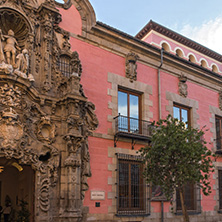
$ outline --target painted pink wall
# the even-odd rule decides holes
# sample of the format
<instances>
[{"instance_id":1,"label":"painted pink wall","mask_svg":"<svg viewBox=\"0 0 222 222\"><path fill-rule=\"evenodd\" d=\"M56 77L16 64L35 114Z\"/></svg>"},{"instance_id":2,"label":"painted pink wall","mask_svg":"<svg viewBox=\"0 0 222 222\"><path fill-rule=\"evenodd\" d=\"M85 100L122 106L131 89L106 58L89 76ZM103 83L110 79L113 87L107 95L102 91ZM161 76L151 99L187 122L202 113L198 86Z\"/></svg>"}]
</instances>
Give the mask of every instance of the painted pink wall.
<instances>
[{"instance_id":1,"label":"painted pink wall","mask_svg":"<svg viewBox=\"0 0 222 222\"><path fill-rule=\"evenodd\" d=\"M108 115L112 116L112 111L107 107L112 98L108 94L108 89L112 88L111 83L108 82L108 72L113 73L121 76L125 76L125 58L114 54L98 47L74 38L70 38L70 41L73 51L77 51L82 64L83 71L81 81L85 94L90 101L94 103L96 108L95 112L99 120L99 125L95 133L104 134L108 134L108 129L112 129L112 123L108 121ZM112 172L108 170L108 164L112 164L112 159L108 157L108 147L113 147L113 140L103 139L102 138L90 137L89 140L89 149L91 160L91 165L92 177L87 180L90 188L85 195L84 205L89 206L89 213L108 213L108 207L112 205L112 200L107 198L108 192L112 192L112 186L108 184L108 178L112 178ZM199 102L199 107L197 111L199 115L198 123L201 127L205 125L210 129L212 125L210 122L211 115L209 112L209 104L218 108L218 97L217 93L203 87L190 82L187 80L188 90L188 98L195 100ZM152 94L149 98L153 104L150 108L150 110L153 114L153 120L158 120L158 99L157 76L157 69L152 68L138 62L137 71L137 81L152 86ZM162 71L160 72L161 78L162 115L163 118L167 116L166 106L168 105L168 101L166 99L166 91L178 94L178 78ZM72 6L68 11L68 13L62 9L59 10L63 15L63 22L61 23L61 27L76 34L81 34L81 18L76 9ZM95 205L95 201L90 200L90 191L94 190L105 192L105 200L100 201L102 207L96 208ZM215 192L213 189L213 194L207 197L203 197L202 206L205 211L213 210L216 203L214 199ZM131 144L129 143L119 141L117 146L126 149L131 149ZM151 203L154 212L160 212L160 203ZM212 136L212 132L208 131L205 136L209 143ZM164 211L169 213L170 203L164 203ZM77 22L71 26L70 26L70 18ZM140 149L140 145L136 144L135 149L136 150ZM212 178L212 186L216 182ZM172 45L173 49L177 45Z\"/></svg>"},{"instance_id":2,"label":"painted pink wall","mask_svg":"<svg viewBox=\"0 0 222 222\"><path fill-rule=\"evenodd\" d=\"M80 59L82 63L83 70L81 83L88 99L94 103L96 107L96 114L99 120L99 126L96 132L99 133L107 134L109 128L112 128L112 123L107 121L108 115L112 115L111 111L108 107L108 104L111 98L107 93L107 89L111 88L111 84L107 82L108 72L114 73L123 76L125 75L125 58L113 54L100 48L78 40L71 38L72 50L76 50L79 54ZM108 192L112 191L112 187L108 183L108 178L113 176L108 169L108 165L113 160L108 157L108 147L113 147L113 141L91 137L89 140L89 146L91 158L92 177L88 180L90 188L86 193L84 204L90 207L90 213L108 213L108 206L111 206L111 200L107 199ZM209 111L209 105L218 107L218 97L216 93L205 88L187 81L188 87L188 98L195 100L199 102L199 107L198 112L199 116L198 123L201 127L207 124L207 128L211 128L212 125L209 121L211 117ZM137 81L145 83L152 86L153 92L149 99L153 102L153 107L150 107L150 111L153 112L153 120L158 120L158 102L157 79L157 70L146 66L138 62ZM166 91L178 94L178 78L170 75L161 71L162 111L162 116L163 118L168 115L166 108L168 102L166 99ZM95 208L95 201L90 201L90 190L97 190L105 191L105 200L101 201L101 208ZM217 203L214 199L215 191L213 191L213 194L207 197L203 197L202 206L204 210L212 210ZM131 149L131 144L122 142L118 142L118 147L129 149ZM158 203L152 203L152 205L154 212L160 212L160 207ZM210 131L206 132L206 140L210 143L210 138L212 137L212 133ZM169 203L165 203L164 208L165 212L168 212L170 207ZM136 144L135 149L137 150L141 147ZM216 182L212 179L212 185Z\"/></svg>"},{"instance_id":3,"label":"painted pink wall","mask_svg":"<svg viewBox=\"0 0 222 222\"><path fill-rule=\"evenodd\" d=\"M61 8L59 8L59 11L62 16L62 22L58 25L65 30L75 34L81 35L82 31L82 22L81 17L77 9L76 9L73 4L68 10Z\"/></svg>"}]
</instances>

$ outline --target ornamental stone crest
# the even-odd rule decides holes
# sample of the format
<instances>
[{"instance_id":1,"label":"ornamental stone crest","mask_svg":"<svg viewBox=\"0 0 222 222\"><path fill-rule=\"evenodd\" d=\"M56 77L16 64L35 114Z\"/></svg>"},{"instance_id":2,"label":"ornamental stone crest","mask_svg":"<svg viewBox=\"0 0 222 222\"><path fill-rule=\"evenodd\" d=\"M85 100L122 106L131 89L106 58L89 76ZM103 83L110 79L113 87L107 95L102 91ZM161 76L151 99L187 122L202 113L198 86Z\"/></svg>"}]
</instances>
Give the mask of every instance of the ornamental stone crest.
<instances>
[{"instance_id":1,"label":"ornamental stone crest","mask_svg":"<svg viewBox=\"0 0 222 222\"><path fill-rule=\"evenodd\" d=\"M135 53L131 52L132 53L129 53L126 57L125 67L126 77L130 79L130 82L136 81L137 79L137 65L136 63L139 57Z\"/></svg>"},{"instance_id":2,"label":"ornamental stone crest","mask_svg":"<svg viewBox=\"0 0 222 222\"><path fill-rule=\"evenodd\" d=\"M186 81L187 81L187 77L183 75L182 74L179 78L179 85L178 83L179 89L179 95L186 98L188 94L187 90L187 86Z\"/></svg>"},{"instance_id":3,"label":"ornamental stone crest","mask_svg":"<svg viewBox=\"0 0 222 222\"><path fill-rule=\"evenodd\" d=\"M7 110L3 111L1 116L0 119L0 137L1 145L2 147L6 147L15 148L18 144L22 137L24 132L23 133L23 128L21 123L18 119L18 115L11 107Z\"/></svg>"}]
</instances>

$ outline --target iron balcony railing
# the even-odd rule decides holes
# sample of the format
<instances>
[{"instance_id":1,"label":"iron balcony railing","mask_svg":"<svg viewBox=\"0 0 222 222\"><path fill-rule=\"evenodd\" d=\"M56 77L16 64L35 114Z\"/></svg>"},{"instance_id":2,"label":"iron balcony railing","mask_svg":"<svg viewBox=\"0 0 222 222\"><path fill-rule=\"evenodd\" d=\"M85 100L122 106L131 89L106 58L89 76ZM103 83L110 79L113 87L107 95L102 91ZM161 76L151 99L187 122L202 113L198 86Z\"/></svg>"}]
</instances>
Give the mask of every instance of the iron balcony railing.
<instances>
[{"instance_id":1,"label":"iron balcony railing","mask_svg":"<svg viewBox=\"0 0 222 222\"><path fill-rule=\"evenodd\" d=\"M131 117L124 116L122 115L118 115L118 116L114 118L115 122L115 134L129 134L137 136L150 137L151 135L152 129L151 122Z\"/></svg>"}]
</instances>

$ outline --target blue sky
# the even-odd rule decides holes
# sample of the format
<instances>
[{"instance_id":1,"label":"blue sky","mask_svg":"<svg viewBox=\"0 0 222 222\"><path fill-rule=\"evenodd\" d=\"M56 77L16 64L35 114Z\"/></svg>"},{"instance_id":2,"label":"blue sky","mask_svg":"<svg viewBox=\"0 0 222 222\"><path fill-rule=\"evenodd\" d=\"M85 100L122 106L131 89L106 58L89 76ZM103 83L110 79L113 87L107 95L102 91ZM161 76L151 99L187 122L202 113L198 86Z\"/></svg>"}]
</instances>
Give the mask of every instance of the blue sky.
<instances>
[{"instance_id":1,"label":"blue sky","mask_svg":"<svg viewBox=\"0 0 222 222\"><path fill-rule=\"evenodd\" d=\"M95 11L97 21L100 21L120 30L134 36L152 19L152 20L202 44L207 47L222 54L222 0L146 0L90 0L91 3Z\"/></svg>"}]
</instances>

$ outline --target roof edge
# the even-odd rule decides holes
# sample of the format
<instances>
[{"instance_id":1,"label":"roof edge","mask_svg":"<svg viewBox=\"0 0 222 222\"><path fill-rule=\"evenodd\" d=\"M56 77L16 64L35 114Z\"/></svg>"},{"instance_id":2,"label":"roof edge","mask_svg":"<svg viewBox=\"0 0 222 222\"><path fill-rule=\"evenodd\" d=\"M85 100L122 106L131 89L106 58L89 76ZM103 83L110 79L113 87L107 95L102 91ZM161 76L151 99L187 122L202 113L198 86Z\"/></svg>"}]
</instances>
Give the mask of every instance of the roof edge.
<instances>
[{"instance_id":1,"label":"roof edge","mask_svg":"<svg viewBox=\"0 0 222 222\"><path fill-rule=\"evenodd\" d=\"M137 34L135 37L141 40L152 30L153 30L169 38L197 51L216 60L220 62L222 62L222 55L200 44L194 41L167 28L151 20L137 33Z\"/></svg>"}]
</instances>

